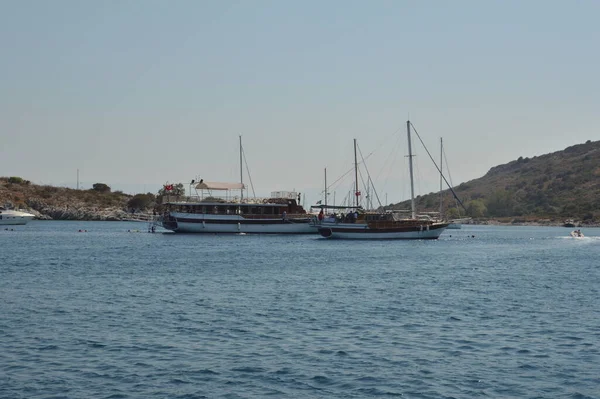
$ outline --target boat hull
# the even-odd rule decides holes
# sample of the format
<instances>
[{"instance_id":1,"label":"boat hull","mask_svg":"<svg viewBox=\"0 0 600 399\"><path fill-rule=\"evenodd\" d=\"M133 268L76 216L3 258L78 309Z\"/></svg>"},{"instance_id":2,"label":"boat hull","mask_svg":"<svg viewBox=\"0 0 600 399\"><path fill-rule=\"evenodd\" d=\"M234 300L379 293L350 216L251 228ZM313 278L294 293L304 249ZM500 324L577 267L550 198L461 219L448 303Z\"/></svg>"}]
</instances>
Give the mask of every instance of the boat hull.
<instances>
[{"instance_id":1,"label":"boat hull","mask_svg":"<svg viewBox=\"0 0 600 399\"><path fill-rule=\"evenodd\" d=\"M34 219L34 215L23 212L18 212L3 212L0 215L0 225L25 225L30 221Z\"/></svg>"},{"instance_id":2,"label":"boat hull","mask_svg":"<svg viewBox=\"0 0 600 399\"><path fill-rule=\"evenodd\" d=\"M172 214L162 221L162 226L167 229L179 233L225 233L233 234L237 233L254 234L316 234L317 232L315 228L309 225L309 219L305 218L299 219L295 218L283 219L247 219L236 215L216 217L211 215L200 215Z\"/></svg>"},{"instance_id":3,"label":"boat hull","mask_svg":"<svg viewBox=\"0 0 600 399\"><path fill-rule=\"evenodd\" d=\"M447 224L435 224L430 226L418 227L410 227L383 229L371 229L365 224L352 224L340 223L329 225L322 224L318 229L319 234L324 237L330 239L358 239L362 240L369 239L383 240L388 239L438 239L447 226Z\"/></svg>"}]
</instances>

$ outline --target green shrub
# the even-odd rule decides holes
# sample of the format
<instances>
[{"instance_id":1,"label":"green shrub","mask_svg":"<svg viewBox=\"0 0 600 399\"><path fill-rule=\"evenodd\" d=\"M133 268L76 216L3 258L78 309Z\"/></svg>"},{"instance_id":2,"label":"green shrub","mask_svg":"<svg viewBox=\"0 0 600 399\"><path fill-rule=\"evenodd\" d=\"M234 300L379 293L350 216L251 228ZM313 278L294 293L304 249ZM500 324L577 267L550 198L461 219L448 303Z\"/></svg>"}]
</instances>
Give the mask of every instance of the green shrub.
<instances>
[{"instance_id":1,"label":"green shrub","mask_svg":"<svg viewBox=\"0 0 600 399\"><path fill-rule=\"evenodd\" d=\"M13 176L8 178L8 183L15 184L22 184L26 181L20 177Z\"/></svg>"},{"instance_id":2,"label":"green shrub","mask_svg":"<svg viewBox=\"0 0 600 399\"><path fill-rule=\"evenodd\" d=\"M93 186L92 190L103 193L107 193L111 192L111 188L107 185L103 183L94 183Z\"/></svg>"}]
</instances>

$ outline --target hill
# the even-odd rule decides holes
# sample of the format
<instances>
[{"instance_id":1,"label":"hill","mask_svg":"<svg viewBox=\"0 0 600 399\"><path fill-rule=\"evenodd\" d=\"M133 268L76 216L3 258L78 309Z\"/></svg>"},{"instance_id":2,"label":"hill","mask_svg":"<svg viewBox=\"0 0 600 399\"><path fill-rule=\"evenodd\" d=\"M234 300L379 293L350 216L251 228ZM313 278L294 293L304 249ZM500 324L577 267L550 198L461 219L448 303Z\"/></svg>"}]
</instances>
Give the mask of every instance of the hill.
<instances>
[{"instance_id":1,"label":"hill","mask_svg":"<svg viewBox=\"0 0 600 399\"><path fill-rule=\"evenodd\" d=\"M18 177L0 177L0 205L29 210L41 219L76 220L123 220L131 217L132 212L147 210L153 206L155 198L153 194L138 194L134 196L117 191L112 192L109 186L97 182L91 190L81 190L45 185L37 185Z\"/></svg>"},{"instance_id":2,"label":"hill","mask_svg":"<svg viewBox=\"0 0 600 399\"><path fill-rule=\"evenodd\" d=\"M476 218L503 218L509 220L526 221L538 219L553 221L562 221L566 219L576 219L586 223L600 223L600 141L587 141L586 143L572 146L560 151L531 158L520 157L512 162L491 168L483 177L460 184L454 190L467 209L469 216ZM419 211L439 211L439 192L416 197ZM457 205L449 189L442 192L446 205L444 211L450 218L458 216ZM393 209L410 209L410 201L405 201L392 206ZM466 213L461 208L461 215Z\"/></svg>"}]
</instances>

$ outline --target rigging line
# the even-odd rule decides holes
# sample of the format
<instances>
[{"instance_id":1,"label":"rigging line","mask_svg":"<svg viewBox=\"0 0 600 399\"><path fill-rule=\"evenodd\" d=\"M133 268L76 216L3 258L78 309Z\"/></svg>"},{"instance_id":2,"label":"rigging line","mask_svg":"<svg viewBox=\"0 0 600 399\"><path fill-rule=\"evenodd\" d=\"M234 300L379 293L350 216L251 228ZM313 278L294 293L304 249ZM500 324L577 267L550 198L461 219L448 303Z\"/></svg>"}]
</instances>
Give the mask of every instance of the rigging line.
<instances>
[{"instance_id":1,"label":"rigging line","mask_svg":"<svg viewBox=\"0 0 600 399\"><path fill-rule=\"evenodd\" d=\"M248 165L244 149L242 148L242 153L247 172L252 190L254 199L256 199L255 191L254 188L253 183Z\"/></svg>"},{"instance_id":2,"label":"rigging line","mask_svg":"<svg viewBox=\"0 0 600 399\"><path fill-rule=\"evenodd\" d=\"M400 135L397 135L396 140L392 147L391 146L392 149L385 160L378 174L377 173L376 179L380 179L379 178L386 167L386 166L390 160L390 159L396 152L396 148L399 147L400 139L401 139ZM395 159L392 159L391 162L395 162Z\"/></svg>"},{"instance_id":3,"label":"rigging line","mask_svg":"<svg viewBox=\"0 0 600 399\"><path fill-rule=\"evenodd\" d=\"M398 134L396 142L390 154L391 155L395 155L391 160L388 167L388 172L382 187L381 188L385 191L390 178L391 173L394 167L398 161L398 155L400 146L401 138ZM377 177L378 180L382 172L385 167L385 163Z\"/></svg>"},{"instance_id":4,"label":"rigging line","mask_svg":"<svg viewBox=\"0 0 600 399\"><path fill-rule=\"evenodd\" d=\"M446 170L448 175L451 186L453 186L453 183L450 170L449 167L447 157L445 152L445 148L442 148L443 153L446 166Z\"/></svg>"},{"instance_id":5,"label":"rigging line","mask_svg":"<svg viewBox=\"0 0 600 399\"><path fill-rule=\"evenodd\" d=\"M445 161L446 169L449 179L451 187L452 186L454 186L451 175L450 169L448 163L447 157L445 151L445 147L442 147L443 156ZM458 205L458 201L454 197L456 208L457 206L459 218L461 217L460 211Z\"/></svg>"},{"instance_id":6,"label":"rigging line","mask_svg":"<svg viewBox=\"0 0 600 399\"><path fill-rule=\"evenodd\" d=\"M418 138L434 165L451 191L457 201L458 201L465 211L467 211L466 207L464 205L457 195L448 181L442 173L440 169L431 155L424 143L417 131L412 122L409 122Z\"/></svg>"},{"instance_id":7,"label":"rigging line","mask_svg":"<svg viewBox=\"0 0 600 399\"><path fill-rule=\"evenodd\" d=\"M367 159L375 152L379 150L388 140L387 136L386 138L385 136L384 138L379 146L369 153L365 159ZM398 128L391 134L388 136L393 137L397 133L403 128Z\"/></svg>"},{"instance_id":8,"label":"rigging line","mask_svg":"<svg viewBox=\"0 0 600 399\"><path fill-rule=\"evenodd\" d=\"M327 189L333 188L333 186L349 174L349 173L354 171L354 166L346 172L340 177L328 186Z\"/></svg>"},{"instance_id":9,"label":"rigging line","mask_svg":"<svg viewBox=\"0 0 600 399\"><path fill-rule=\"evenodd\" d=\"M328 190L345 177L350 173L354 171L354 166L353 166L341 176L333 182L327 186L327 190ZM368 158L374 154L374 151L371 152L371 153L360 162L357 164L359 165L363 164ZM325 192L323 191L325 190L321 190L321 193Z\"/></svg>"},{"instance_id":10,"label":"rigging line","mask_svg":"<svg viewBox=\"0 0 600 399\"><path fill-rule=\"evenodd\" d=\"M372 187L380 207L382 206L381 202L380 200L376 189L367 167L366 163L363 157L362 153L360 149L360 146L357 146L363 163L367 174L368 180L370 183Z\"/></svg>"},{"instance_id":11,"label":"rigging line","mask_svg":"<svg viewBox=\"0 0 600 399\"><path fill-rule=\"evenodd\" d=\"M416 153L416 149L417 148L413 147L413 152L412 156L413 160L413 164L414 176L415 176L414 181L416 182L417 188L414 193L422 193L421 185L421 181L424 180L423 175L420 170L419 165L419 161L418 163L419 158ZM419 196L422 194L418 194L415 198L416 203L418 204L417 196ZM407 158L409 157L408 155Z\"/></svg>"},{"instance_id":12,"label":"rigging line","mask_svg":"<svg viewBox=\"0 0 600 399\"><path fill-rule=\"evenodd\" d=\"M377 151L384 145L387 140L387 136L382 142L380 145L370 152L367 156L363 158L363 163L371 157ZM328 186L327 189L328 189L340 180L347 174L353 171L354 167L347 172L335 181ZM393 136L400 131L401 128L397 128L390 136Z\"/></svg>"},{"instance_id":13,"label":"rigging line","mask_svg":"<svg viewBox=\"0 0 600 399\"><path fill-rule=\"evenodd\" d=\"M362 184L362 186L365 187L365 190L368 190L368 184L366 184L361 170L359 168L358 173L359 174ZM362 193L359 189L359 193L360 191L362 196ZM355 191L355 195L356 197L356 193ZM366 209L366 206L365 207Z\"/></svg>"}]
</instances>

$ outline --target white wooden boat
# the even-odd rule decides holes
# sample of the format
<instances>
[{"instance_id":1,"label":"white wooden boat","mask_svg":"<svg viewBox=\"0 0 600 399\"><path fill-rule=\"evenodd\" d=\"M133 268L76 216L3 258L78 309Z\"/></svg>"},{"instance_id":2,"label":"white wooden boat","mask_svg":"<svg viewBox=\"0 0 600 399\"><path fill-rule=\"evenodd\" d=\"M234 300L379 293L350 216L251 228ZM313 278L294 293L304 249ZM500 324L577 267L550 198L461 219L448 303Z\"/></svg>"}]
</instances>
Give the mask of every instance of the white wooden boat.
<instances>
[{"instance_id":1,"label":"white wooden boat","mask_svg":"<svg viewBox=\"0 0 600 399\"><path fill-rule=\"evenodd\" d=\"M240 183L207 182L200 180L195 186L196 195L183 198L179 197L165 196L159 209L158 223L166 229L180 233L233 233L274 234L316 234L316 229L309 225L309 216L300 204L300 193L283 191L272 192L270 198L250 198L243 192L246 188L243 182L242 163L243 150L240 135Z\"/></svg>"},{"instance_id":2,"label":"white wooden boat","mask_svg":"<svg viewBox=\"0 0 600 399\"><path fill-rule=\"evenodd\" d=\"M170 201L164 204L160 220L162 227L180 233L241 233L264 234L315 234L317 230L309 225L309 216L297 202L297 193L279 193L280 197L275 197L257 200L248 200L244 201L236 200L217 201L213 196L206 198L199 198ZM208 183L202 182L204 189L219 187L230 187L233 185L226 183Z\"/></svg>"}]
</instances>

